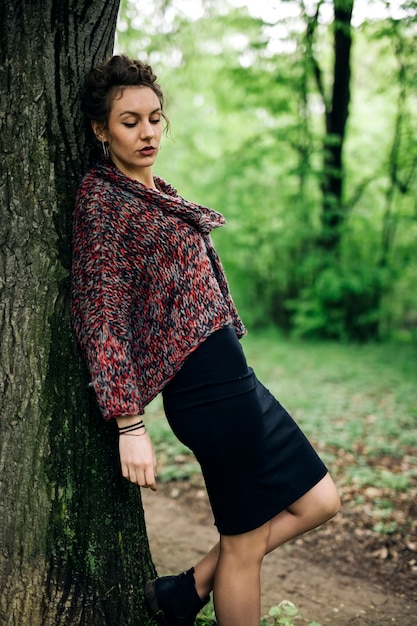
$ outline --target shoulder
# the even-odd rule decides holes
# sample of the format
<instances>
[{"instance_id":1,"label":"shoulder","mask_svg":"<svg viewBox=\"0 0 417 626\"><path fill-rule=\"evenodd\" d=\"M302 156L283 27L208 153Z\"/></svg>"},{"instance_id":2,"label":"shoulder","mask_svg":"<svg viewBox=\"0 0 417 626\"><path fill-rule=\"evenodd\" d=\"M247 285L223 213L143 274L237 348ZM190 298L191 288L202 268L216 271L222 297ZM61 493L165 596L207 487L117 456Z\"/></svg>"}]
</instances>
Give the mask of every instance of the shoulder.
<instances>
[{"instance_id":1,"label":"shoulder","mask_svg":"<svg viewBox=\"0 0 417 626\"><path fill-rule=\"evenodd\" d=\"M113 185L110 178L97 166L93 166L83 177L80 184L77 195L77 202L86 197L103 194L107 192L111 192Z\"/></svg>"},{"instance_id":2,"label":"shoulder","mask_svg":"<svg viewBox=\"0 0 417 626\"><path fill-rule=\"evenodd\" d=\"M76 197L74 214L75 220L86 220L95 222L98 220L102 223L107 216L117 212L116 208L118 203L118 195L117 187L101 166L94 166L84 176L78 189Z\"/></svg>"}]
</instances>

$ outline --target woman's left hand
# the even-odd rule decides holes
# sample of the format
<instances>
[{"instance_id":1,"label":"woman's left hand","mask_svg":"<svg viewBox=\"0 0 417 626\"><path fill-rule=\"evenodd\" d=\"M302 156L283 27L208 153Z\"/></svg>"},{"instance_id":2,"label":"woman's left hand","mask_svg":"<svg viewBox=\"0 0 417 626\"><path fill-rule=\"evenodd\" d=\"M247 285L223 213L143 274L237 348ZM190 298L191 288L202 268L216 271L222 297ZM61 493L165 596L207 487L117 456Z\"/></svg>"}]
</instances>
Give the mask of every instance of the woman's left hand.
<instances>
[{"instance_id":1,"label":"woman's left hand","mask_svg":"<svg viewBox=\"0 0 417 626\"><path fill-rule=\"evenodd\" d=\"M121 468L123 476L130 481L142 487L151 489L156 491L157 487L156 482L157 473L156 466L156 457L154 447L148 433L142 430L144 426L135 431L119 435L119 449ZM121 416L116 419L119 428L125 428L142 422L142 416L132 415L130 416Z\"/></svg>"},{"instance_id":2,"label":"woman's left hand","mask_svg":"<svg viewBox=\"0 0 417 626\"><path fill-rule=\"evenodd\" d=\"M155 492L157 488L156 481L157 472L156 471L156 459L154 447L148 433L141 435L119 435L119 448L121 467L123 476L130 481L144 488L150 488Z\"/></svg>"}]
</instances>

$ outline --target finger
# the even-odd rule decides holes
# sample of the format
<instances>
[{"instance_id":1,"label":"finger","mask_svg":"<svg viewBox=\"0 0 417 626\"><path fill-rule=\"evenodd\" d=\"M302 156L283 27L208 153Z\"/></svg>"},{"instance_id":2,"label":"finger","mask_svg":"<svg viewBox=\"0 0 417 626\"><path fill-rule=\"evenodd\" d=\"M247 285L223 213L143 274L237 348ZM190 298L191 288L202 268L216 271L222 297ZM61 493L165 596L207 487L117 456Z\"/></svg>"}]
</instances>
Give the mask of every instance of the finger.
<instances>
[{"instance_id":1,"label":"finger","mask_svg":"<svg viewBox=\"0 0 417 626\"><path fill-rule=\"evenodd\" d=\"M148 487L153 491L157 491L157 486L156 481L154 481L152 482L148 484L147 483L147 488Z\"/></svg>"},{"instance_id":2,"label":"finger","mask_svg":"<svg viewBox=\"0 0 417 626\"><path fill-rule=\"evenodd\" d=\"M134 466L129 466L129 476L128 478L131 483L141 486L145 483L145 475L144 471Z\"/></svg>"},{"instance_id":3,"label":"finger","mask_svg":"<svg viewBox=\"0 0 417 626\"><path fill-rule=\"evenodd\" d=\"M155 473L152 468L145 473L145 486L150 488L151 490L156 491L157 489L156 478Z\"/></svg>"},{"instance_id":4,"label":"finger","mask_svg":"<svg viewBox=\"0 0 417 626\"><path fill-rule=\"evenodd\" d=\"M130 480L129 469L127 465L125 464L121 464L122 476L126 479Z\"/></svg>"}]
</instances>

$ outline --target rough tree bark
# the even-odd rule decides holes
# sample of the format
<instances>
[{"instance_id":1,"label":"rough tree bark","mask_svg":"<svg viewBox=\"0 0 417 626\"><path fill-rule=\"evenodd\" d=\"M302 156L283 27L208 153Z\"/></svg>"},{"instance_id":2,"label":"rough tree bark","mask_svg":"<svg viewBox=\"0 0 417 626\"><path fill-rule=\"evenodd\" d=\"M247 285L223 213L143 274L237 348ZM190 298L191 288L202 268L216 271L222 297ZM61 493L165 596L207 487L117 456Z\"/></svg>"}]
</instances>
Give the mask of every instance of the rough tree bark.
<instances>
[{"instance_id":1,"label":"rough tree bark","mask_svg":"<svg viewBox=\"0 0 417 626\"><path fill-rule=\"evenodd\" d=\"M0 0L0 152L0 314L1 369L0 390L0 513L1 519L0 582L0 626L114 625L125 626L149 623L141 591L145 578L154 572L147 540L139 490L121 478L117 456L117 436L112 425L106 425L98 415L93 398L88 395L86 375L72 337L68 314L71 214L74 196L83 169L84 143L77 92L83 74L90 64L112 52L119 0L31 0Z\"/></svg>"}]
</instances>

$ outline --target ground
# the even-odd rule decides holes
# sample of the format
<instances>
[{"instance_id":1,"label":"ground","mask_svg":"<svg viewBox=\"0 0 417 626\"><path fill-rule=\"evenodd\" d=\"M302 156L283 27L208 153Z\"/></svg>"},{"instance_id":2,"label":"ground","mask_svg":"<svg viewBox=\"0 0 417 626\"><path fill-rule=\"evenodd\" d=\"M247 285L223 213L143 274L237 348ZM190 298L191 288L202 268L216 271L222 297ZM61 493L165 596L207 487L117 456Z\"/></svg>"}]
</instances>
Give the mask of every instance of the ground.
<instances>
[{"instance_id":1,"label":"ground","mask_svg":"<svg viewBox=\"0 0 417 626\"><path fill-rule=\"evenodd\" d=\"M343 504L341 513L327 524L267 556L264 562L262 606L263 614L283 600L290 600L299 608L304 619L300 619L300 624L308 624L314 620L320 624L333 626L417 626L417 540L414 522L406 532L379 533L373 530L375 521L367 515L367 497L370 501L375 494L367 491L359 508ZM154 561L160 575L182 571L195 563L216 540L217 536L204 488L197 482L176 482L163 484L155 494L143 489L143 500L150 544ZM394 509L396 519L417 520L417 505L414 494L410 495L398 494ZM348 503L351 499L345 490L341 498Z\"/></svg>"}]
</instances>

